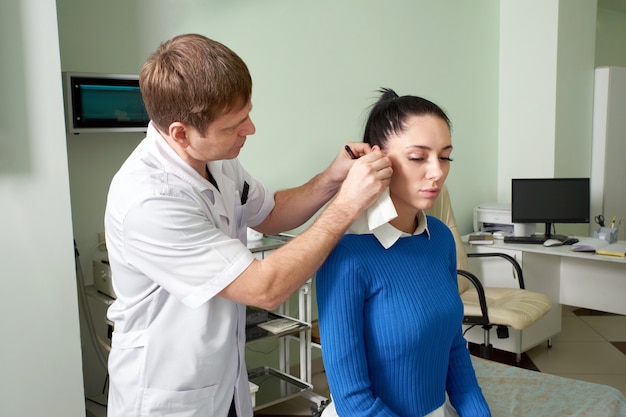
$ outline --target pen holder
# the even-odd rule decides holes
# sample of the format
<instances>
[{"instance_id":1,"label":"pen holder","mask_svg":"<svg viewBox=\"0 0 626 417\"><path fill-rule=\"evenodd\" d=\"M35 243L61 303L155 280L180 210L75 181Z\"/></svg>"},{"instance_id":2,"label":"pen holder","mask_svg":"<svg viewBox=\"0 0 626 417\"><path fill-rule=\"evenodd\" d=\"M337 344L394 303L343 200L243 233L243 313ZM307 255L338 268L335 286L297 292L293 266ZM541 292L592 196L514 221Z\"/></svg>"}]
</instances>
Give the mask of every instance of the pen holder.
<instances>
[{"instance_id":1,"label":"pen holder","mask_svg":"<svg viewBox=\"0 0 626 417\"><path fill-rule=\"evenodd\" d=\"M596 231L594 231L594 238L598 238L604 240L605 240L610 243L613 243L617 241L618 230L620 229L616 228L601 227L601 228Z\"/></svg>"}]
</instances>

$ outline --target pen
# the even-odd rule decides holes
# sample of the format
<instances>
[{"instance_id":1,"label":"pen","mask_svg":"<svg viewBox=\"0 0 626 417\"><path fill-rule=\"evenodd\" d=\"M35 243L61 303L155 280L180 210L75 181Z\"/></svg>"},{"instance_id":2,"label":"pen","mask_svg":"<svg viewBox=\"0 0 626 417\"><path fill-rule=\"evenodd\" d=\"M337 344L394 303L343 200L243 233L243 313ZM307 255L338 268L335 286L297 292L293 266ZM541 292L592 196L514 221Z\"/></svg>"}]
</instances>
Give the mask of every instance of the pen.
<instances>
[{"instance_id":1,"label":"pen","mask_svg":"<svg viewBox=\"0 0 626 417\"><path fill-rule=\"evenodd\" d=\"M344 148L352 160L353 159L357 159L357 158L354 154L351 149L348 145L347 146L346 144Z\"/></svg>"},{"instance_id":2,"label":"pen","mask_svg":"<svg viewBox=\"0 0 626 417\"><path fill-rule=\"evenodd\" d=\"M247 204L246 203L248 199L249 188L249 184L245 181L244 180L243 188L241 196L241 205Z\"/></svg>"},{"instance_id":3,"label":"pen","mask_svg":"<svg viewBox=\"0 0 626 417\"><path fill-rule=\"evenodd\" d=\"M613 228L615 227L616 216L614 216L611 221L610 224L610 226L608 227Z\"/></svg>"}]
</instances>

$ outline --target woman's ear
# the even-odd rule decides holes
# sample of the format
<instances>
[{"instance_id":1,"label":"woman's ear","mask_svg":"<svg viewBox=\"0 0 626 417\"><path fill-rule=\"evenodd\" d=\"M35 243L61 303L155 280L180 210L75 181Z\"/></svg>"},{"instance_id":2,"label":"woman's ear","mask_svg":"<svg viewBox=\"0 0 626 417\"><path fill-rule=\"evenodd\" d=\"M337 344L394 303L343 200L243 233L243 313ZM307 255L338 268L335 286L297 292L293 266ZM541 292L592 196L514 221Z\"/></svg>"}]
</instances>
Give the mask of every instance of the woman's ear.
<instances>
[{"instance_id":1,"label":"woman's ear","mask_svg":"<svg viewBox=\"0 0 626 417\"><path fill-rule=\"evenodd\" d=\"M379 146L380 145L374 145L373 147L372 145L372 150L379 150L385 155L387 155L387 151Z\"/></svg>"}]
</instances>

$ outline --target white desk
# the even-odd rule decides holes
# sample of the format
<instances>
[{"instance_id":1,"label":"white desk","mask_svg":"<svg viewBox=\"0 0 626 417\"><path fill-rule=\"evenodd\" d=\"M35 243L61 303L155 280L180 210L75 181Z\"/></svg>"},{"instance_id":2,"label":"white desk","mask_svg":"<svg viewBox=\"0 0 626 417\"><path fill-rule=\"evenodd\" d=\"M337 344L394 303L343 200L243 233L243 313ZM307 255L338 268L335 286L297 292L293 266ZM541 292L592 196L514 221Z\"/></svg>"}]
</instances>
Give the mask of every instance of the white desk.
<instances>
[{"instance_id":1,"label":"white desk","mask_svg":"<svg viewBox=\"0 0 626 417\"><path fill-rule=\"evenodd\" d=\"M571 246L550 247L534 244L521 244L505 243L501 240L496 240L493 245L466 245L467 252L503 252L517 259L523 268L525 285L527 289L545 294L553 301L553 307L541 320L522 331L510 329L510 337L506 339L499 339L492 333L491 342L495 348L519 354L553 337L561 331L561 304L621 314L626 314L626 258L571 251ZM485 286L498 287L519 287L514 271L509 263L501 258L469 258L469 269L477 275ZM481 344L483 339L482 328L467 328L466 339L471 342Z\"/></svg>"},{"instance_id":2,"label":"white desk","mask_svg":"<svg viewBox=\"0 0 626 417\"><path fill-rule=\"evenodd\" d=\"M552 289L558 289L558 302L562 304L626 315L626 258L622 257L599 255L593 253L579 252L573 252L571 246L547 247L534 244L514 244L496 240L493 245L484 245L482 250L487 251L500 249L518 251L523 252L522 265L528 289L533 290L533 284L540 280L550 280Z\"/></svg>"}]
</instances>

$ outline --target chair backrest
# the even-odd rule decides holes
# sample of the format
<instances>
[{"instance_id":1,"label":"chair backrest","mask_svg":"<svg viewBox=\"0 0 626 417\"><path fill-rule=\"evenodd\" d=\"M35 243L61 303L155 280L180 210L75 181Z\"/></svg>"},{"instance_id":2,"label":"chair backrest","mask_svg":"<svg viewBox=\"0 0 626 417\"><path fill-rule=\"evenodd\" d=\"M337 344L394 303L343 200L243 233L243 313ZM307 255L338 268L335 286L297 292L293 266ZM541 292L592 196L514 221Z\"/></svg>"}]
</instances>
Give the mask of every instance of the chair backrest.
<instances>
[{"instance_id":1,"label":"chair backrest","mask_svg":"<svg viewBox=\"0 0 626 417\"><path fill-rule=\"evenodd\" d=\"M447 187L444 185L432 208L425 211L425 213L439 219L447 225L452 232L455 241L457 256L457 269L462 269L466 270L468 265L468 258L459 233L451 204L449 193ZM470 285L467 279L459 275L459 292L462 293L466 291Z\"/></svg>"}]
</instances>

